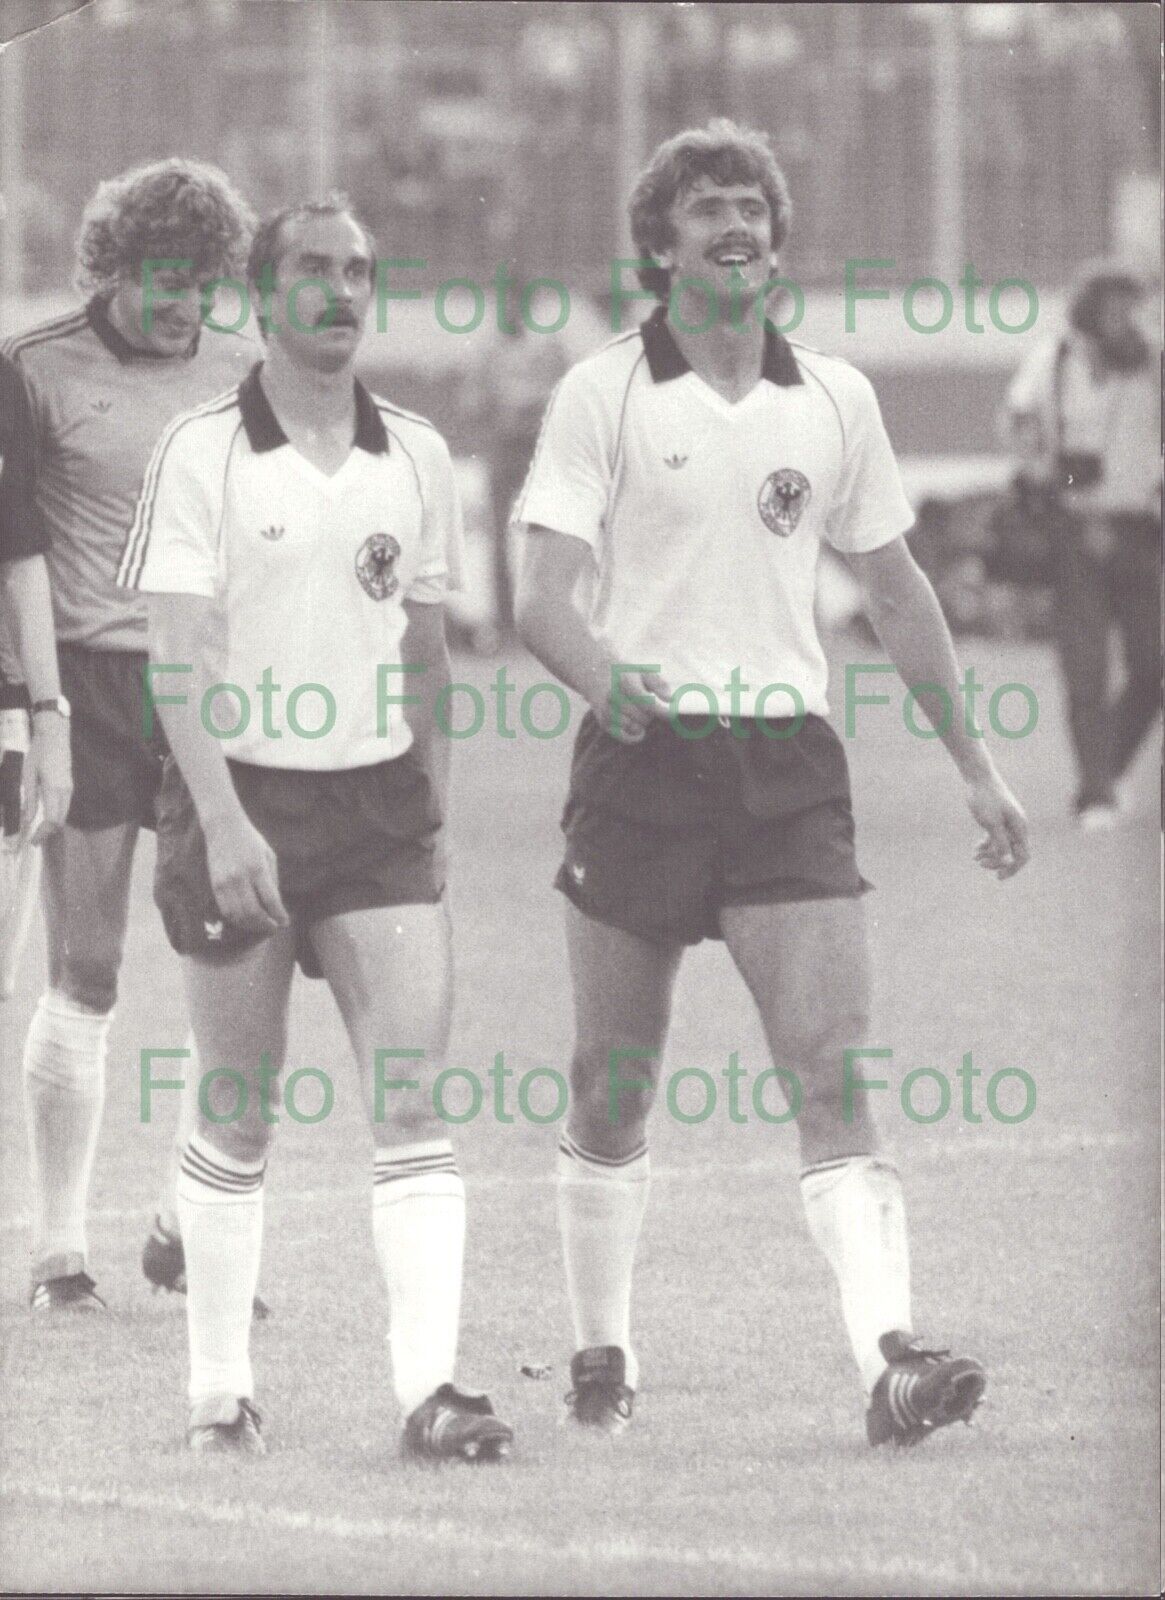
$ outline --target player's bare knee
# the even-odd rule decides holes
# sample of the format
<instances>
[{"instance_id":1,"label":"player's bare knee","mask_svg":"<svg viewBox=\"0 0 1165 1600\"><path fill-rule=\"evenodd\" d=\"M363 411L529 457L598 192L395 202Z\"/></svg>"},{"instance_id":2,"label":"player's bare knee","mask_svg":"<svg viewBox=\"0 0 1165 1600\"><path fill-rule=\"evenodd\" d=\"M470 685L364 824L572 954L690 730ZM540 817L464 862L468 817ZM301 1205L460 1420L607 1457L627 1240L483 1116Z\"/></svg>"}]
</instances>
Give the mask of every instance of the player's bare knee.
<instances>
[{"instance_id":1,"label":"player's bare knee","mask_svg":"<svg viewBox=\"0 0 1165 1600\"><path fill-rule=\"evenodd\" d=\"M54 985L76 1005L100 1014L111 1012L116 1002L120 960L98 957L83 957L69 955Z\"/></svg>"},{"instance_id":2,"label":"player's bare knee","mask_svg":"<svg viewBox=\"0 0 1165 1600\"><path fill-rule=\"evenodd\" d=\"M830 1100L815 1100L806 1096L797 1120L801 1165L810 1165L822 1160L873 1153L879 1146L877 1129L868 1105L859 1100L847 1116Z\"/></svg>"},{"instance_id":3,"label":"player's bare knee","mask_svg":"<svg viewBox=\"0 0 1165 1600\"><path fill-rule=\"evenodd\" d=\"M844 1044L837 1038L830 1039L826 1048L804 1058L797 1072L802 1096L797 1120L803 1158L812 1161L831 1155L867 1153L878 1147L877 1131L869 1096L861 1092L853 1093L852 1076L846 1072L846 1051L854 1048L853 1039L865 1036L860 1033L850 1035Z\"/></svg>"},{"instance_id":4,"label":"player's bare knee","mask_svg":"<svg viewBox=\"0 0 1165 1600\"><path fill-rule=\"evenodd\" d=\"M782 1041L781 1064L795 1071L801 1099L797 1120L803 1138L819 1130L839 1130L843 1128L865 1137L872 1134L873 1125L867 1095L847 1093L846 1053L860 1047L868 1034L868 1020L864 1011L856 1010L817 1020L810 1019L804 1027Z\"/></svg>"},{"instance_id":5,"label":"player's bare knee","mask_svg":"<svg viewBox=\"0 0 1165 1600\"><path fill-rule=\"evenodd\" d=\"M655 1093L656 1060L644 1052L607 1044L578 1046L571 1061L570 1078L572 1131L587 1149L599 1154L616 1156L641 1142Z\"/></svg>"},{"instance_id":6,"label":"player's bare knee","mask_svg":"<svg viewBox=\"0 0 1165 1600\"><path fill-rule=\"evenodd\" d=\"M417 1143L449 1138L455 1126L454 1117L442 1114L434 1105L432 1094L417 1093L412 1095L399 1095L382 1106L380 1116L373 1121L374 1138L378 1147Z\"/></svg>"},{"instance_id":7,"label":"player's bare knee","mask_svg":"<svg viewBox=\"0 0 1165 1600\"><path fill-rule=\"evenodd\" d=\"M275 1132L286 1111L280 1080L284 1052L265 1052L247 1068L239 1069L229 1066L203 1066L198 1080L198 1120L201 1134L238 1161L255 1162L265 1158L275 1137Z\"/></svg>"},{"instance_id":8,"label":"player's bare knee","mask_svg":"<svg viewBox=\"0 0 1165 1600\"><path fill-rule=\"evenodd\" d=\"M275 1126L248 1120L241 1122L217 1122L200 1114L198 1127L201 1138L232 1160L251 1166L266 1159L274 1142Z\"/></svg>"}]
</instances>

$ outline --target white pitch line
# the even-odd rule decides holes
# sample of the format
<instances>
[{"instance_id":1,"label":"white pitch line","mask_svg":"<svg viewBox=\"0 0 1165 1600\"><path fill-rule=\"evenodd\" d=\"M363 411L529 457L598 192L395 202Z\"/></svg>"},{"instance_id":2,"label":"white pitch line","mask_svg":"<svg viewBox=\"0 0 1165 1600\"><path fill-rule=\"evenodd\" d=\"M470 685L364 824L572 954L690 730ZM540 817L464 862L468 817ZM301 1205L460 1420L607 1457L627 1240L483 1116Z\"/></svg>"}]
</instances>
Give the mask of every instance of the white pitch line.
<instances>
[{"instance_id":1,"label":"white pitch line","mask_svg":"<svg viewBox=\"0 0 1165 1600\"><path fill-rule=\"evenodd\" d=\"M907 1151L889 1151L905 1167L927 1161L946 1162L954 1155L1016 1153L1025 1157L1070 1155L1095 1151L1142 1150L1146 1156L1158 1151L1158 1142L1142 1133L1091 1133L1062 1130L1053 1135L1025 1139L1002 1134L968 1135L941 1146L921 1145ZM737 1178L767 1176L783 1180L795 1173L795 1168L780 1166L769 1159L756 1159L742 1163L712 1162L673 1167L653 1166L652 1181L703 1181L723 1174ZM518 1174L504 1172L464 1174L468 1193L497 1188L550 1186L556 1182L556 1173L550 1169L540 1173ZM369 1188L281 1189L276 1178L269 1191L270 1203L277 1208L282 1203L305 1204L366 1197ZM90 1211L86 1220L91 1224L112 1223L153 1217L155 1208L149 1205L124 1208L101 1208ZM0 1236L27 1228L32 1220L26 1213L0 1219Z\"/></svg>"},{"instance_id":2,"label":"white pitch line","mask_svg":"<svg viewBox=\"0 0 1165 1600\"><path fill-rule=\"evenodd\" d=\"M37 1484L4 1477L0 1482L0 1498L21 1498L63 1507L92 1508L188 1518L218 1524L337 1539L409 1543L447 1551L469 1543L482 1552L532 1558L541 1563L576 1563L580 1569L599 1561L635 1566L654 1565L699 1571L723 1567L780 1580L791 1576L815 1582L822 1593L831 1580L858 1577L865 1580L915 1580L934 1593L939 1586L956 1595L970 1582L993 1593L1005 1594L1015 1582L1014 1569L986 1569L972 1553L965 1564L924 1561L901 1555L878 1560L860 1558L830 1565L786 1549L659 1547L623 1540L549 1542L519 1534L468 1533L465 1525L439 1518L355 1518L290 1509L265 1502L221 1504L180 1496L70 1484ZM1097 1571L1082 1572L1074 1569L1047 1575L1052 1589L1065 1584L1080 1592L1105 1593L1106 1578Z\"/></svg>"}]
</instances>

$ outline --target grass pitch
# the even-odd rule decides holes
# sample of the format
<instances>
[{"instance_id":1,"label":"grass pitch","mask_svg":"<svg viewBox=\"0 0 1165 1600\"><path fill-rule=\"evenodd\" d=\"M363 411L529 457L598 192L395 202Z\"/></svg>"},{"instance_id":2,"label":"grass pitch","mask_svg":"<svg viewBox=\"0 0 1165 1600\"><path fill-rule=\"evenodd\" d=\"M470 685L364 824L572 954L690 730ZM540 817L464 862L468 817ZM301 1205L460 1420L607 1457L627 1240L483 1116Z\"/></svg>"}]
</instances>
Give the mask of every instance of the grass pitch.
<instances>
[{"instance_id":1,"label":"grass pitch","mask_svg":"<svg viewBox=\"0 0 1165 1600\"><path fill-rule=\"evenodd\" d=\"M1158 875L1153 760L1137 768L1134 814L1109 836L1080 836L1066 820L1070 775L1056 676L1046 649L965 642L962 654L988 688L1020 680L1037 690L1041 720L1030 737L994 747L1032 818L1037 856L1018 880L1001 886L973 867L974 830L943 752L904 731L899 705L861 709L850 756L877 977L874 1042L892 1049L881 1126L903 1172L910 1212L918 1327L986 1360L991 1383L975 1429L950 1428L913 1453L871 1452L833 1281L803 1226L792 1130L731 1123L724 1107L694 1127L657 1111L651 1136L656 1177L638 1265L635 1318L643 1375L634 1429L618 1442L580 1437L556 1426L571 1348L552 1203L554 1128L495 1121L485 1075L500 1049L516 1074L566 1061L571 1019L553 874L570 742L480 736L458 747L451 852L459 999L451 1059L486 1082L485 1110L456 1136L470 1200L461 1377L488 1389L517 1432L515 1455L503 1469L422 1468L399 1460L381 1288L369 1231L370 1146L337 1017L323 986L297 982L289 1066L321 1066L336 1080L335 1112L316 1127L283 1122L269 1177L262 1289L275 1314L255 1330L253 1354L270 1455L258 1463L190 1458L183 1448L186 1328L180 1299L151 1296L137 1266L173 1120L163 1096L152 1127L139 1121L138 1050L181 1045L185 1027L178 974L148 896L152 846L142 848L93 1196L92 1267L114 1316L33 1321L25 1310L27 1225L18 1056L44 959L35 936L15 998L2 1009L0 1320L5 1349L0 1409L0 1565L5 1589L165 1592L1054 1594L1158 1592ZM719 1078L733 1050L752 1075L767 1066L759 1027L722 947L704 946L686 958L665 1071L700 1066ZM897 1097L902 1078L917 1067L939 1067L955 1090L949 1115L928 1127L906 1118ZM986 1080L1004 1067L1024 1068L1038 1088L1035 1113L1014 1127L993 1120L982 1105ZM980 1124L963 1121L957 1069L971 1051ZM839 726L843 661L878 659L863 645L834 651ZM456 675L485 689L498 663L460 661ZM545 674L517 658L510 671L524 688ZM554 1368L547 1382L519 1373L540 1362Z\"/></svg>"}]
</instances>

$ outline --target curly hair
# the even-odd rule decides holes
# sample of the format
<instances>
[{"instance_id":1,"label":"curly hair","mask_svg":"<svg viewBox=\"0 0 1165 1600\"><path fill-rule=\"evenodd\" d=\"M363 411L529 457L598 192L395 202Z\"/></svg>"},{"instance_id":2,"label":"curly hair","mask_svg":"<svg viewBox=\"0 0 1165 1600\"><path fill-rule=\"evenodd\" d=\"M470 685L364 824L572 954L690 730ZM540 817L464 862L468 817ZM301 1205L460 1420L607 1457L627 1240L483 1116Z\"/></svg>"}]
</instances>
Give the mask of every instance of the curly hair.
<instances>
[{"instance_id":1,"label":"curly hair","mask_svg":"<svg viewBox=\"0 0 1165 1600\"><path fill-rule=\"evenodd\" d=\"M343 216L350 218L363 232L371 259L370 274L375 281L376 265L376 244L370 229L343 192L332 192L323 199L292 204L262 219L252 239L247 265L248 283L259 285L264 266L277 267L283 247L282 233L287 223L307 218Z\"/></svg>"},{"instance_id":2,"label":"curly hair","mask_svg":"<svg viewBox=\"0 0 1165 1600\"><path fill-rule=\"evenodd\" d=\"M136 277L145 261L190 260L194 276L202 281L240 273L256 218L248 205L220 170L208 164L175 157L138 167L100 184L85 209L77 242L77 286L84 294L110 293L125 277Z\"/></svg>"},{"instance_id":3,"label":"curly hair","mask_svg":"<svg viewBox=\"0 0 1165 1600\"><path fill-rule=\"evenodd\" d=\"M700 177L709 177L719 185L754 184L761 189L769 206L774 251L779 249L789 233L792 209L787 183L765 134L718 117L704 127L685 130L660 145L637 180L628 204L633 243L640 258L653 257L673 243L669 211L678 197ZM641 285L664 299L669 290L670 272L660 267L638 269Z\"/></svg>"}]
</instances>

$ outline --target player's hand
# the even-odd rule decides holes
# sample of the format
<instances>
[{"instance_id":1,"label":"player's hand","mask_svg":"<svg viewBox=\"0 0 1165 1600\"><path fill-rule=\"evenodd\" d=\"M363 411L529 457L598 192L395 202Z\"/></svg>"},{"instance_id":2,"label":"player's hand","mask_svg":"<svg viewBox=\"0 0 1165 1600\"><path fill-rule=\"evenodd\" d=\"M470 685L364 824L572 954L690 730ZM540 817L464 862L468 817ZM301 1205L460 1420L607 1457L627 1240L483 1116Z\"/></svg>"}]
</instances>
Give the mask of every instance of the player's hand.
<instances>
[{"instance_id":1,"label":"player's hand","mask_svg":"<svg viewBox=\"0 0 1165 1600\"><path fill-rule=\"evenodd\" d=\"M618 689L612 684L606 695L592 703L592 708L603 730L620 742L635 743L642 741L653 721L669 718L672 690L657 673L625 671L620 673Z\"/></svg>"},{"instance_id":2,"label":"player's hand","mask_svg":"<svg viewBox=\"0 0 1165 1600\"><path fill-rule=\"evenodd\" d=\"M204 826L210 882L218 906L225 920L248 932L266 934L288 925L290 919L280 897L276 855L266 840L240 808L238 812Z\"/></svg>"},{"instance_id":3,"label":"player's hand","mask_svg":"<svg viewBox=\"0 0 1165 1600\"><path fill-rule=\"evenodd\" d=\"M70 805L73 788L69 723L64 717L54 714L33 716L29 749L25 760L23 805L21 822L22 834L31 831L31 843L38 845L63 827Z\"/></svg>"},{"instance_id":4,"label":"player's hand","mask_svg":"<svg viewBox=\"0 0 1165 1600\"><path fill-rule=\"evenodd\" d=\"M986 834L975 852L975 859L984 869L995 873L1000 881L1013 876L1027 863L1031 854L1028 822L1023 809L999 776L994 773L968 784L967 803L972 814Z\"/></svg>"}]
</instances>

